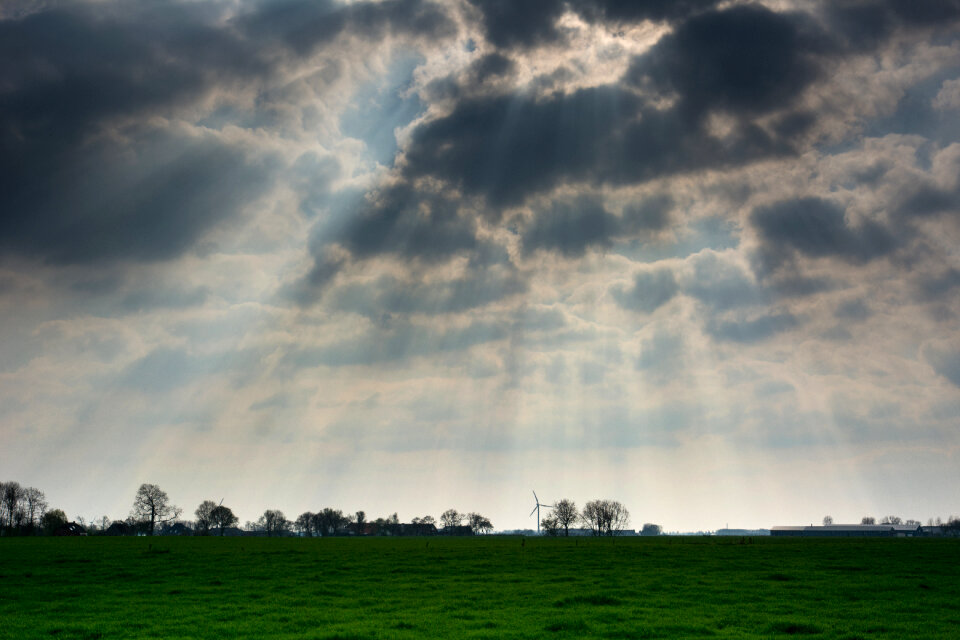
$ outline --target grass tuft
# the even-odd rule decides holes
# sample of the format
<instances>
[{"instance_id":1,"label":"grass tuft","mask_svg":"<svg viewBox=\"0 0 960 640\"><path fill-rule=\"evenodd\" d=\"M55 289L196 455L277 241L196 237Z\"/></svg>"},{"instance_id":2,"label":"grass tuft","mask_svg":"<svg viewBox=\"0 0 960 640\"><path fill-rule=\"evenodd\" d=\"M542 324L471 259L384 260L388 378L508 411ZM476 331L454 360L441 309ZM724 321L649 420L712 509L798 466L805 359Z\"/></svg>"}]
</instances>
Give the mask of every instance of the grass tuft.
<instances>
[{"instance_id":1,"label":"grass tuft","mask_svg":"<svg viewBox=\"0 0 960 640\"><path fill-rule=\"evenodd\" d=\"M594 595L581 595L565 598L554 603L554 607L561 607L582 605L597 606L616 606L621 604L620 600L610 596L596 594Z\"/></svg>"},{"instance_id":2,"label":"grass tuft","mask_svg":"<svg viewBox=\"0 0 960 640\"><path fill-rule=\"evenodd\" d=\"M792 635L813 635L822 633L821 629L813 625L805 623L789 622L777 622L770 625L770 630L776 633Z\"/></svg>"},{"instance_id":3,"label":"grass tuft","mask_svg":"<svg viewBox=\"0 0 960 640\"><path fill-rule=\"evenodd\" d=\"M586 623L582 620L569 621L565 620L549 624L545 628L546 631L555 632L576 631L574 632L586 631L588 628Z\"/></svg>"}]
</instances>

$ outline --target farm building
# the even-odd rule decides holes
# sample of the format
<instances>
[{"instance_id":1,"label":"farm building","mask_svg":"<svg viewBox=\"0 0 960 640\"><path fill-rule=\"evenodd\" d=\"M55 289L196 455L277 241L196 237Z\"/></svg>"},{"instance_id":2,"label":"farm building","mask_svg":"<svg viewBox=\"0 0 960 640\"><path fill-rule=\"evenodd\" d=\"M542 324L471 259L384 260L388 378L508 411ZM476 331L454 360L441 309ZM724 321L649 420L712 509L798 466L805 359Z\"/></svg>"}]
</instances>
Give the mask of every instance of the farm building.
<instances>
[{"instance_id":1,"label":"farm building","mask_svg":"<svg viewBox=\"0 0 960 640\"><path fill-rule=\"evenodd\" d=\"M717 529L714 535L719 536L738 536L742 537L747 536L767 536L771 535L770 530L764 529L750 529L728 528Z\"/></svg>"},{"instance_id":2,"label":"farm building","mask_svg":"<svg viewBox=\"0 0 960 640\"><path fill-rule=\"evenodd\" d=\"M459 525L461 526L444 527L439 530L439 535L450 536L471 536L475 534L469 525Z\"/></svg>"},{"instance_id":3,"label":"farm building","mask_svg":"<svg viewBox=\"0 0 960 640\"><path fill-rule=\"evenodd\" d=\"M774 526L770 531L770 536L785 537L910 537L922 535L922 527L918 525L904 525L882 524L877 525L837 524L838 525L810 526Z\"/></svg>"},{"instance_id":4,"label":"farm building","mask_svg":"<svg viewBox=\"0 0 960 640\"><path fill-rule=\"evenodd\" d=\"M63 525L57 529L54 533L55 536L83 536L88 535L82 526L75 522L70 522Z\"/></svg>"},{"instance_id":5,"label":"farm building","mask_svg":"<svg viewBox=\"0 0 960 640\"><path fill-rule=\"evenodd\" d=\"M115 536L119 536L136 535L136 528L122 521L115 521L104 531L104 535Z\"/></svg>"}]
</instances>

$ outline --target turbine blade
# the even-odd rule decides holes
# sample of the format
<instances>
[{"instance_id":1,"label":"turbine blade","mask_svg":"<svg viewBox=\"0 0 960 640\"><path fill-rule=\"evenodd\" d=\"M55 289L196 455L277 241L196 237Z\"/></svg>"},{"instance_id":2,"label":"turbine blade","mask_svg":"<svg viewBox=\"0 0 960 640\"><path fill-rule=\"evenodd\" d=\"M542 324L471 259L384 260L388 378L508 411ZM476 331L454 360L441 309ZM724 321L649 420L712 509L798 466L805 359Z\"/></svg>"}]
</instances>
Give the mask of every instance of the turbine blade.
<instances>
[{"instance_id":1,"label":"turbine blade","mask_svg":"<svg viewBox=\"0 0 960 640\"><path fill-rule=\"evenodd\" d=\"M533 494L535 498L535 502L539 503L538 497L536 495L535 491L533 491Z\"/></svg>"},{"instance_id":2,"label":"turbine blade","mask_svg":"<svg viewBox=\"0 0 960 640\"><path fill-rule=\"evenodd\" d=\"M530 513L528 517L532 516L538 509L539 505L537 506L535 506L533 510Z\"/></svg>"}]
</instances>

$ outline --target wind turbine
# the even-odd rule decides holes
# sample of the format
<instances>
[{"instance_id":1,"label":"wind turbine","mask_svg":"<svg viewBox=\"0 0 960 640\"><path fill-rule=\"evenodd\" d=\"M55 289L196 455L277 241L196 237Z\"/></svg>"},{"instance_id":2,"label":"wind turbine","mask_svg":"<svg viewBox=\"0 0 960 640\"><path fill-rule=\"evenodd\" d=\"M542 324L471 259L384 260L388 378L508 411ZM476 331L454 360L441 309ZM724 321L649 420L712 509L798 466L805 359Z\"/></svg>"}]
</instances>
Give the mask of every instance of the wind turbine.
<instances>
[{"instance_id":1,"label":"wind turbine","mask_svg":"<svg viewBox=\"0 0 960 640\"><path fill-rule=\"evenodd\" d=\"M535 511L537 515L537 534L540 535L540 513L539 511L541 506L551 508L555 505L541 504L534 490L533 494L535 498L535 508L531 511L530 515L531 517Z\"/></svg>"}]
</instances>

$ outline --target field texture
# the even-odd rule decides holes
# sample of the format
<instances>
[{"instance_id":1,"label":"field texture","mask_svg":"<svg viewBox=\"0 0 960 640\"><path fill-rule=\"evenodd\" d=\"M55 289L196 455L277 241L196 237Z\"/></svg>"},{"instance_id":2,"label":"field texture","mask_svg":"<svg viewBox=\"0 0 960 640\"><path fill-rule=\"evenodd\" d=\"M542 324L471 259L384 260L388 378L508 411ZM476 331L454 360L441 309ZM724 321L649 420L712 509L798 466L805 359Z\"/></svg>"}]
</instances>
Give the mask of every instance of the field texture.
<instances>
[{"instance_id":1,"label":"field texture","mask_svg":"<svg viewBox=\"0 0 960 640\"><path fill-rule=\"evenodd\" d=\"M488 537L473 539L361 539L153 538L0 539L0 638L308 638L325 639L426 638L813 638L960 638L960 540L806 540L677 538L639 539L529 539Z\"/></svg>"}]
</instances>

